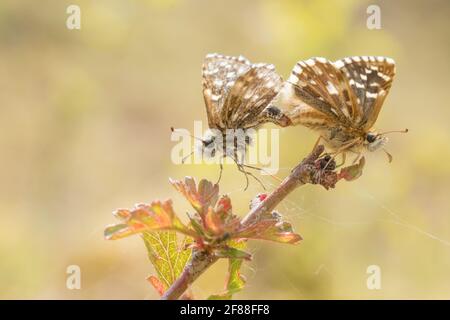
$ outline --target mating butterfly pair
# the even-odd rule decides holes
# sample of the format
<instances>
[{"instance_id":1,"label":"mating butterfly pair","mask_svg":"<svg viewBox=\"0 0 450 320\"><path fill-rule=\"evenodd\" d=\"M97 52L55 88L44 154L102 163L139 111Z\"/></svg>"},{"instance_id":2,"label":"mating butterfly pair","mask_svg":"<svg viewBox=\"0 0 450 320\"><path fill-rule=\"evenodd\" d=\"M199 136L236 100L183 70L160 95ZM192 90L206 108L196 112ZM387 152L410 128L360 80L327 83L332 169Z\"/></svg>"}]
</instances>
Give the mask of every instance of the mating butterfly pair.
<instances>
[{"instance_id":1,"label":"mating butterfly pair","mask_svg":"<svg viewBox=\"0 0 450 320\"><path fill-rule=\"evenodd\" d=\"M243 129L256 128L262 124L271 122L283 127L300 124L319 132L326 146L335 154L342 154L345 162L345 152L354 152L360 157L363 150L373 151L383 147L388 140L383 133L376 133L372 129L391 86L395 72L395 63L391 58L369 56L351 57L332 62L324 58L314 58L297 63L287 81L283 82L272 64L253 64L243 57L233 57L216 54L208 54L203 65L203 90L209 126L215 133L209 132L203 140L203 148L217 148L215 141L224 141L227 129ZM238 162L235 150L246 147L237 144L233 154L224 152L224 156L234 157L239 169L245 172L243 163ZM282 107L275 106L272 101L279 95L285 102Z\"/></svg>"}]
</instances>

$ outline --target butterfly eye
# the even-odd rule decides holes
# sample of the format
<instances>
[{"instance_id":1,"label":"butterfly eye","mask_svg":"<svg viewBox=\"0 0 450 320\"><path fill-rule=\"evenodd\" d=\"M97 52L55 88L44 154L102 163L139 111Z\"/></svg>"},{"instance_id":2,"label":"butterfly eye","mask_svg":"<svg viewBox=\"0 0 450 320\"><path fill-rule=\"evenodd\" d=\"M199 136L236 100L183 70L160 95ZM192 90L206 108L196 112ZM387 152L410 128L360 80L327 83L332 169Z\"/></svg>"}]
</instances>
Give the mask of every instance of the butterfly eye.
<instances>
[{"instance_id":1,"label":"butterfly eye","mask_svg":"<svg viewBox=\"0 0 450 320\"><path fill-rule=\"evenodd\" d=\"M203 140L203 145L206 147L210 145L214 142L214 137L213 137Z\"/></svg>"},{"instance_id":2,"label":"butterfly eye","mask_svg":"<svg viewBox=\"0 0 450 320\"><path fill-rule=\"evenodd\" d=\"M274 118L278 117L281 113L281 112L278 108L273 106L268 106L266 110L268 115L270 116L268 117L272 117Z\"/></svg>"},{"instance_id":3,"label":"butterfly eye","mask_svg":"<svg viewBox=\"0 0 450 320\"><path fill-rule=\"evenodd\" d=\"M372 133L368 133L366 137L366 139L369 143L373 143L376 139L377 135L376 135Z\"/></svg>"}]
</instances>

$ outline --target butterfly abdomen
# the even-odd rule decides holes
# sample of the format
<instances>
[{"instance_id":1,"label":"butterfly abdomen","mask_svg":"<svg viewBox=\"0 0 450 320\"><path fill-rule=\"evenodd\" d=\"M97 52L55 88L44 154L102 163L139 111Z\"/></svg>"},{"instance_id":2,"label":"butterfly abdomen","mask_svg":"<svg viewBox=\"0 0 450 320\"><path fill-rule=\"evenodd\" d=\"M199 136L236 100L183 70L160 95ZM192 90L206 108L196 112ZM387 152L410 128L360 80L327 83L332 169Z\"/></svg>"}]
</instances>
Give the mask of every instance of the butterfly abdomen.
<instances>
[{"instance_id":1,"label":"butterfly abdomen","mask_svg":"<svg viewBox=\"0 0 450 320\"><path fill-rule=\"evenodd\" d=\"M290 118L281 111L278 107L272 105L268 107L263 111L264 116L270 120L270 121L279 125L283 127L286 127L292 125L292 122Z\"/></svg>"},{"instance_id":2,"label":"butterfly abdomen","mask_svg":"<svg viewBox=\"0 0 450 320\"><path fill-rule=\"evenodd\" d=\"M325 114L319 113L314 110L308 109L302 109L299 106L299 110L293 110L289 115L290 121L294 124L300 124L314 130L320 130L328 128L330 125L330 120Z\"/></svg>"}]
</instances>

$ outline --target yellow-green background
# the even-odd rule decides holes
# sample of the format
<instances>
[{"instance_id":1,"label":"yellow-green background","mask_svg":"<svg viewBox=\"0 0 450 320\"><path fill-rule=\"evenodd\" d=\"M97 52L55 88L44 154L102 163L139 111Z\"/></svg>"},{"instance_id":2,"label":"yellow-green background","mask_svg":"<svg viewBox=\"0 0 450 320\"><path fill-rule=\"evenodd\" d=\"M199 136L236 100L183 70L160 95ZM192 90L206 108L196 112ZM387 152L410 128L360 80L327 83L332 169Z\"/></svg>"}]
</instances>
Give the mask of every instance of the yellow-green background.
<instances>
[{"instance_id":1,"label":"yellow-green background","mask_svg":"<svg viewBox=\"0 0 450 320\"><path fill-rule=\"evenodd\" d=\"M169 177L180 178L187 175L217 179L218 166L173 165L170 160L170 126L192 129L194 120L205 120L200 71L203 57L210 52L245 56L255 62L272 62L285 78L297 60L317 56L335 59L350 55L387 55L397 60L397 75L377 124L379 129L411 129L407 135L393 135L388 148L395 157L390 165L382 151L368 155L364 175L353 183L340 183L336 189L328 192L318 186L307 186L296 191L279 207L305 239L298 247L257 241L250 245L255 259L242 267L249 283L235 298L291 299L340 298L450 298L450 150L450 75L450 6L448 1L301 1L123 0L31 1L1 0L0 9L0 298L114 299L154 299L158 296L144 278L153 272L141 240L137 236L114 242L103 240L103 226L116 221L110 214L113 209L159 198L173 198L178 212L183 215L188 206L167 182ZM317 136L303 128L295 127L281 131L281 178L309 151ZM245 215L249 199L262 189L255 183L243 193L244 179L232 164L225 168L222 191L231 195L236 214ZM219 263L202 276L193 288L197 298L222 290L226 263ZM71 31L65 27L66 9L71 4L81 5L83 29ZM65 286L67 265L80 265L82 274L82 289L69 291ZM382 290L368 290L366 286L366 267L373 264L380 265L382 272ZM373 3L381 5L382 30L368 30L366 8ZM266 183L271 189L276 181L265 176Z\"/></svg>"}]
</instances>

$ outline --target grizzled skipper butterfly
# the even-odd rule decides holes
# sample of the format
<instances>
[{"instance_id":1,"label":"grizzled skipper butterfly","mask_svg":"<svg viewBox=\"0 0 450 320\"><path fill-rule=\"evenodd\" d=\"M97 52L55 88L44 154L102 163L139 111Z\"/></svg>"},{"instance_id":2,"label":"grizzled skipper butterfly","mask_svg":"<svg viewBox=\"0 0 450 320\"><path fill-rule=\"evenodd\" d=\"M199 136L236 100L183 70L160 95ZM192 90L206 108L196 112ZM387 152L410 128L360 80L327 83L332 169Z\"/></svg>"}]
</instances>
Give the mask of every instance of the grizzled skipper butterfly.
<instances>
[{"instance_id":1,"label":"grizzled skipper butterfly","mask_svg":"<svg viewBox=\"0 0 450 320\"><path fill-rule=\"evenodd\" d=\"M282 111L289 117L293 124L301 124L320 133L319 141L323 139L327 147L333 151L334 155L341 154L345 163L345 153L350 152L357 155L355 162L360 158L364 150L373 151L381 148L387 153L390 162L393 157L383 148L388 140L385 134L396 131L377 133L372 129L391 86L395 72L395 62L391 58L370 56L355 56L332 62L324 58L314 58L304 61L299 61L294 68L282 91L283 100L287 101L287 110ZM404 130L395 132L408 132Z\"/></svg>"},{"instance_id":2,"label":"grizzled skipper butterfly","mask_svg":"<svg viewBox=\"0 0 450 320\"><path fill-rule=\"evenodd\" d=\"M251 142L250 129L255 129L264 123L271 122L284 127L291 124L290 119L277 108L270 104L281 88L283 83L281 78L275 71L275 67L271 64L260 63L254 64L242 56L234 57L213 53L205 57L202 70L203 82L203 93L207 114L209 129L201 140L199 151L213 157L218 153L223 157L229 157L233 159L239 170L245 174L247 182L245 189L249 186L247 174L259 181L252 173L245 170L245 168L259 169L245 164L242 156L241 160L239 154L245 154L247 147ZM219 181L222 171L221 163Z\"/></svg>"}]
</instances>

